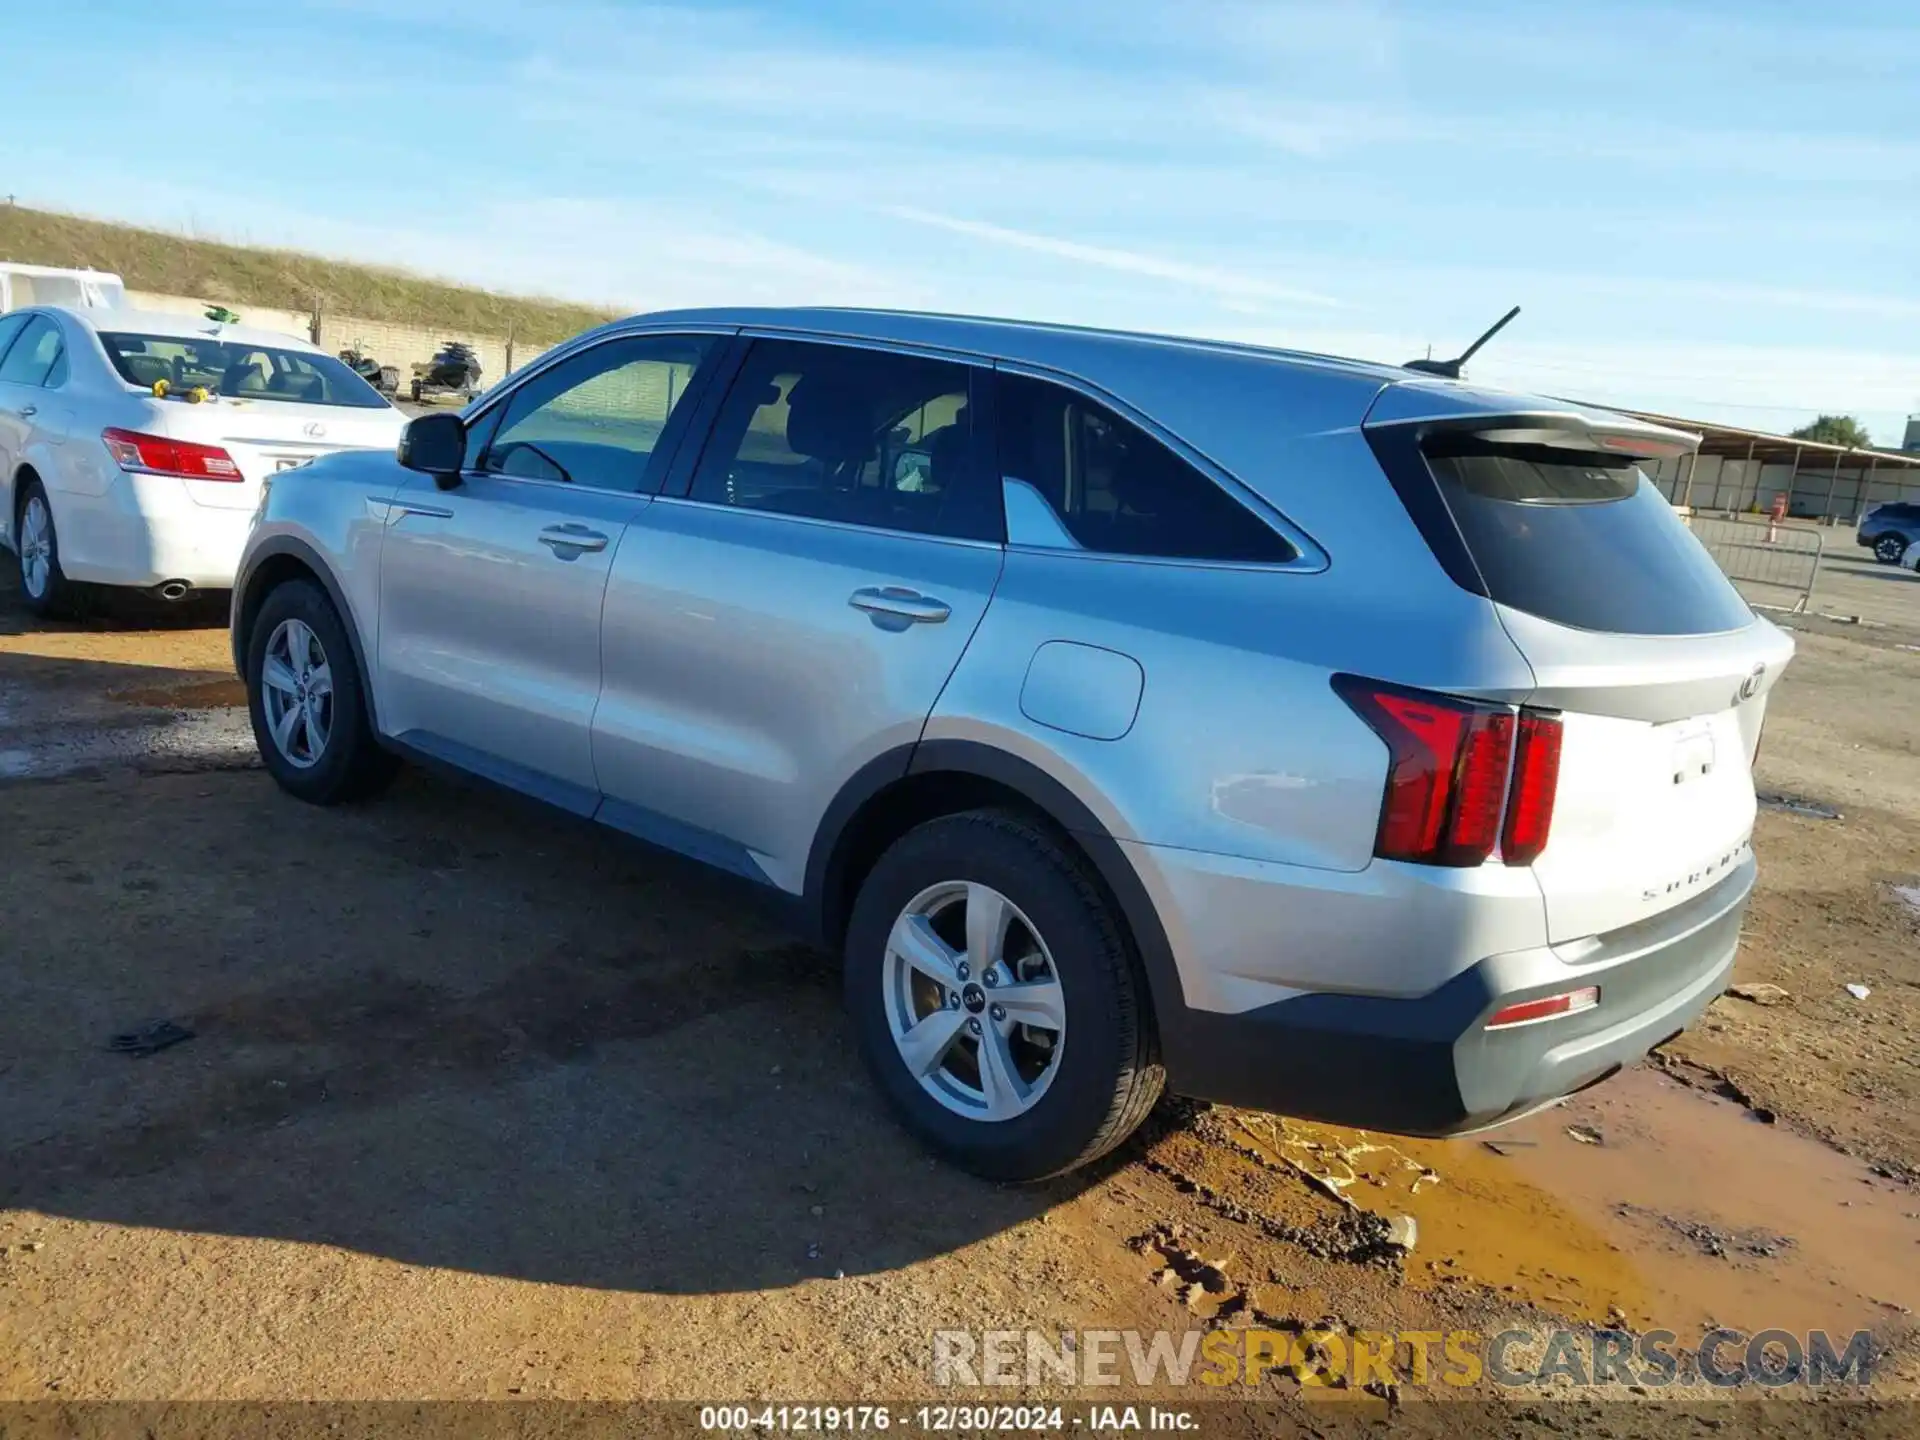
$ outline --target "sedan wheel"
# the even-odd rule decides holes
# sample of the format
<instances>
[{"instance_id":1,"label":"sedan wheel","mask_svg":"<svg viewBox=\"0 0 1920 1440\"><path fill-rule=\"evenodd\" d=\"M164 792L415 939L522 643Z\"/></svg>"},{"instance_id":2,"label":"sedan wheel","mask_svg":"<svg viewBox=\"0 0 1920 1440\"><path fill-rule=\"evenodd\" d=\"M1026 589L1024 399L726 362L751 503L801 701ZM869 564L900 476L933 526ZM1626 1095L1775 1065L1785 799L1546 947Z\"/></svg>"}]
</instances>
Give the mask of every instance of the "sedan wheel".
<instances>
[{"instance_id":1,"label":"sedan wheel","mask_svg":"<svg viewBox=\"0 0 1920 1440\"><path fill-rule=\"evenodd\" d=\"M323 758L333 726L334 700L332 672L327 655L314 631L298 618L288 618L276 626L268 639L261 678L268 731L279 755L297 769L309 769Z\"/></svg>"},{"instance_id":2,"label":"sedan wheel","mask_svg":"<svg viewBox=\"0 0 1920 1440\"><path fill-rule=\"evenodd\" d=\"M35 492L26 500L21 517L19 555L23 584L29 598L35 601L44 601L52 584L53 550L51 517L44 496Z\"/></svg>"},{"instance_id":3,"label":"sedan wheel","mask_svg":"<svg viewBox=\"0 0 1920 1440\"><path fill-rule=\"evenodd\" d=\"M919 1086L942 1107L972 1119L1001 1122L1024 1114L1042 1099L1059 1069L1066 1041L1066 1010L1059 977L1045 943L1028 918L1005 896L988 885L955 881L927 887L903 909L892 928L882 969L883 1001L896 1050Z\"/></svg>"},{"instance_id":4,"label":"sedan wheel","mask_svg":"<svg viewBox=\"0 0 1920 1440\"><path fill-rule=\"evenodd\" d=\"M1875 559L1884 564L1899 564L1908 546L1908 542L1901 536L1889 534L1881 537L1876 542L1874 548Z\"/></svg>"}]
</instances>

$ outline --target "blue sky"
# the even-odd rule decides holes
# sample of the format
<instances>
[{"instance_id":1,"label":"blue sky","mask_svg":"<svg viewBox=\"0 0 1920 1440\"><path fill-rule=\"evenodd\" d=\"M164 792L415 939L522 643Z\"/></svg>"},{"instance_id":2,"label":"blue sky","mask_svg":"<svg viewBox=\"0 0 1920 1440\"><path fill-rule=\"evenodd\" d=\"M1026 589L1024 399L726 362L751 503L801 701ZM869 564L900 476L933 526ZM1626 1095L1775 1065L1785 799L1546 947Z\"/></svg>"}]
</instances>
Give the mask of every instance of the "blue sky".
<instances>
[{"instance_id":1,"label":"blue sky","mask_svg":"<svg viewBox=\"0 0 1920 1440\"><path fill-rule=\"evenodd\" d=\"M679 6L588 0L407 6L384 0L94 0L15 7L0 31L0 189L33 204L389 263L493 286L648 309L698 301L866 303L984 312L1224 336L1394 360L1457 348L1514 302L1526 313L1472 368L1477 379L1756 427L1784 427L1833 409L1860 414L1884 444L1920 404L1920 11L1910 4L1288 3L1282 0L929 0Z\"/></svg>"}]
</instances>

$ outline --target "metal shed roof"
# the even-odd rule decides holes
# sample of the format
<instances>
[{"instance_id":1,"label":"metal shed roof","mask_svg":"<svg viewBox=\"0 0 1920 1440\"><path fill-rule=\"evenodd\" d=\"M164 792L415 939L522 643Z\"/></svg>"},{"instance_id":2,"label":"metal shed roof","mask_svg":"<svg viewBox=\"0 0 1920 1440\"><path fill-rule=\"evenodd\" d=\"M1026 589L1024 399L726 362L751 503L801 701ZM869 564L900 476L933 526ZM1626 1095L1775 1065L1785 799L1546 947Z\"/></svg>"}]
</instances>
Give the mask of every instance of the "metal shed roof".
<instances>
[{"instance_id":1,"label":"metal shed roof","mask_svg":"<svg viewBox=\"0 0 1920 1440\"><path fill-rule=\"evenodd\" d=\"M1696 433L1702 437L1698 454L1744 460L1749 458L1764 463L1793 463L1796 458L1807 468L1825 465L1920 468L1920 453L1892 451L1874 447L1849 447L1648 412L1624 412L1653 423Z\"/></svg>"}]
</instances>

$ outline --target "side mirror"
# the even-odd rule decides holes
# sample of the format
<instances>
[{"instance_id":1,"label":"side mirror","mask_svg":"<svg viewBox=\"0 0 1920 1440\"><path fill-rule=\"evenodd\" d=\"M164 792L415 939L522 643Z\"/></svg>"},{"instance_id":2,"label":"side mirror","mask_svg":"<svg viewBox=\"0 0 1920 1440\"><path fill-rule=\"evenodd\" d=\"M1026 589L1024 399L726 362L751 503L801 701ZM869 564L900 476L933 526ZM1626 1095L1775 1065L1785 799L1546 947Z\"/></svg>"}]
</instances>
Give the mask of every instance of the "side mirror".
<instances>
[{"instance_id":1,"label":"side mirror","mask_svg":"<svg viewBox=\"0 0 1920 1440\"><path fill-rule=\"evenodd\" d=\"M466 426L458 413L440 412L421 416L411 421L402 434L397 451L398 462L407 468L433 475L443 489L455 486L464 463L466 444Z\"/></svg>"}]
</instances>

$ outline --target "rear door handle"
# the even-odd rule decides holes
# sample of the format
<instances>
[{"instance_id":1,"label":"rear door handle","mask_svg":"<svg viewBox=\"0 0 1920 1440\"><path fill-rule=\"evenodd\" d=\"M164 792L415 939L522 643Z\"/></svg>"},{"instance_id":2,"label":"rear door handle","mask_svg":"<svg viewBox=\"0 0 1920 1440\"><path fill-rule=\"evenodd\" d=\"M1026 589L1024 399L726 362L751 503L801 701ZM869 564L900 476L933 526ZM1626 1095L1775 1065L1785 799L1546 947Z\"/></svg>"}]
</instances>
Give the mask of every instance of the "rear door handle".
<instances>
[{"instance_id":1,"label":"rear door handle","mask_svg":"<svg viewBox=\"0 0 1920 1440\"><path fill-rule=\"evenodd\" d=\"M30 418L38 413L38 407L30 404L21 409L19 413L22 418Z\"/></svg>"},{"instance_id":2,"label":"rear door handle","mask_svg":"<svg viewBox=\"0 0 1920 1440\"><path fill-rule=\"evenodd\" d=\"M916 623L938 624L949 618L952 608L943 601L903 587L887 586L857 589L849 598L849 606L872 615L894 617Z\"/></svg>"},{"instance_id":3,"label":"rear door handle","mask_svg":"<svg viewBox=\"0 0 1920 1440\"><path fill-rule=\"evenodd\" d=\"M610 541L608 536L575 521L547 527L540 532L539 540L561 558L570 559L580 553L598 552L605 549Z\"/></svg>"}]
</instances>

